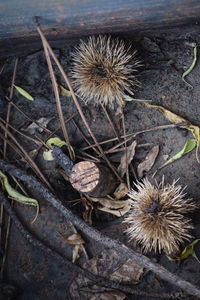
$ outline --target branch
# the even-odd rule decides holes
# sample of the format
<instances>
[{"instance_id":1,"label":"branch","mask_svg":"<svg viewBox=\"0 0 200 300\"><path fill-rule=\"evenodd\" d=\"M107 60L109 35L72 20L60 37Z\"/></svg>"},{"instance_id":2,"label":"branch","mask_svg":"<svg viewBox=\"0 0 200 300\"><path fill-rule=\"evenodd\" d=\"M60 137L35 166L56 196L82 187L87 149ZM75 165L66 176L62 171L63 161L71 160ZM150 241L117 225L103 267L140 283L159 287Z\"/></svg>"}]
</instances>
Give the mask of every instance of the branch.
<instances>
[{"instance_id":1,"label":"branch","mask_svg":"<svg viewBox=\"0 0 200 300\"><path fill-rule=\"evenodd\" d=\"M178 287L188 294L195 296L200 299L200 289L188 282L174 274L170 272L162 266L158 264L153 262L147 257L127 247L126 245L103 234L94 228L85 223L82 219L75 215L67 208L63 206L62 202L58 199L42 184L33 176L28 176L23 170L19 169L3 160L0 160L0 169L5 172L7 172L11 175L16 177L32 187L36 191L39 193L40 197L44 198L54 207L69 221L91 239L92 239L96 242L101 243L104 247L114 249L124 257L128 259L132 259L140 265L153 272L161 278Z\"/></svg>"}]
</instances>

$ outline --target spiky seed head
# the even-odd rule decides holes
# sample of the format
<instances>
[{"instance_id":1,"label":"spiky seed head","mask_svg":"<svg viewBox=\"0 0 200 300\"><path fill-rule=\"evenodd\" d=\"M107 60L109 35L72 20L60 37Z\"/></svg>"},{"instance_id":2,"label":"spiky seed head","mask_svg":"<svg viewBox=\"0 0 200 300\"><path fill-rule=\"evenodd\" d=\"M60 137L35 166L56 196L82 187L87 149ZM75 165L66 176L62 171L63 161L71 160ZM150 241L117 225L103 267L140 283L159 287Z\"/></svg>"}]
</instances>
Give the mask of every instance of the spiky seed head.
<instances>
[{"instance_id":1,"label":"spiky seed head","mask_svg":"<svg viewBox=\"0 0 200 300\"><path fill-rule=\"evenodd\" d=\"M137 191L133 190L129 193L131 204L131 209L124 222L130 227L126 230L131 240L133 239L141 245L145 253L152 250L160 252L163 250L167 255L175 254L180 251L179 247L185 240L189 240L191 238L190 231L193 227L191 223L191 219L186 215L190 212L193 211L196 207L195 203L190 199L185 198L184 189L175 181L171 184L164 184L164 177L160 184L153 185L145 178L143 182L135 184Z\"/></svg>"},{"instance_id":2,"label":"spiky seed head","mask_svg":"<svg viewBox=\"0 0 200 300\"><path fill-rule=\"evenodd\" d=\"M112 108L116 106L122 106L124 103L124 96L128 93L132 95L134 94L134 88L140 84L135 75L137 69L140 65L140 61L136 58L136 50L131 51L131 47L127 48L124 42L116 38L112 38L109 36L103 36L101 35L96 37L95 36L89 37L86 42L82 41L78 47L72 54L73 61L72 70L73 85L78 95L87 103L92 103L96 105L101 104Z\"/></svg>"}]
</instances>

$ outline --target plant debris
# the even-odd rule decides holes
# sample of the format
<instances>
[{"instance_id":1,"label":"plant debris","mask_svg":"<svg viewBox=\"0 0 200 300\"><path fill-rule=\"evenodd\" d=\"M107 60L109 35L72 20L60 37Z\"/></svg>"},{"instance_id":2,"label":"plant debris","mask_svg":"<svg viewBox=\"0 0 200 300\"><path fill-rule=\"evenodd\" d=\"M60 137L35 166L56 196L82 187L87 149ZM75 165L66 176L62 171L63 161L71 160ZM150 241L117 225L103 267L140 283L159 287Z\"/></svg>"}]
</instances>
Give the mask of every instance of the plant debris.
<instances>
[{"instance_id":1,"label":"plant debris","mask_svg":"<svg viewBox=\"0 0 200 300\"><path fill-rule=\"evenodd\" d=\"M122 261L122 259L118 253L114 250L103 250L100 255L91 259L84 263L84 267L95 274L101 275L118 282L126 284L137 284L143 274L144 269L134 262L130 260L126 260ZM91 281L85 278L81 274L72 281L70 288L70 293L71 299L82 300L87 300L89 299L96 300L100 299L105 300L121 300L126 299L126 295L120 291L112 290L101 287L97 285L91 285Z\"/></svg>"},{"instance_id":2,"label":"plant debris","mask_svg":"<svg viewBox=\"0 0 200 300\"><path fill-rule=\"evenodd\" d=\"M34 135L36 132L37 131L40 133L42 133L44 130L45 129L40 126L41 125L46 128L49 123L53 118L49 117L50 118L42 117L43 118L39 118L36 122L32 122L31 124L26 127L23 127L20 129L27 133L31 135Z\"/></svg>"},{"instance_id":3,"label":"plant debris","mask_svg":"<svg viewBox=\"0 0 200 300\"><path fill-rule=\"evenodd\" d=\"M123 177L125 175L127 168L127 167L131 162L133 159L135 154L135 150L137 143L136 141L133 141L131 145L127 147L127 148L124 154L122 155L120 164L118 168L118 171L121 177Z\"/></svg>"},{"instance_id":4,"label":"plant debris","mask_svg":"<svg viewBox=\"0 0 200 300\"><path fill-rule=\"evenodd\" d=\"M152 148L147 155L144 161L139 164L137 168L137 173L140 180L143 176L144 172L148 172L152 168L154 164L156 159L159 152L159 145L157 145L153 147Z\"/></svg>"},{"instance_id":5,"label":"plant debris","mask_svg":"<svg viewBox=\"0 0 200 300\"><path fill-rule=\"evenodd\" d=\"M197 61L197 46L195 46L193 50L194 54L194 57L192 63L188 69L184 72L182 76L182 80L188 85L193 88L193 86L186 81L185 78L185 77L191 73L195 66Z\"/></svg>"},{"instance_id":6,"label":"plant debris","mask_svg":"<svg viewBox=\"0 0 200 300\"><path fill-rule=\"evenodd\" d=\"M16 85L14 85L14 86L18 92L20 94L26 98L27 99L33 101L34 99L27 91L20 87Z\"/></svg>"},{"instance_id":7,"label":"plant debris","mask_svg":"<svg viewBox=\"0 0 200 300\"><path fill-rule=\"evenodd\" d=\"M167 109L161 106L155 105L150 104L146 102L145 105L150 108L154 108L157 109L162 112L165 117L171 122L175 124L179 124L183 123L183 125L180 125L180 128L184 128L192 132L193 135L196 140L197 145L196 152L196 158L198 163L200 163L199 157L198 156L198 152L200 141L200 127L192 124L188 120L183 118Z\"/></svg>"},{"instance_id":8,"label":"plant debris","mask_svg":"<svg viewBox=\"0 0 200 300\"><path fill-rule=\"evenodd\" d=\"M171 158L168 160L158 168L154 174L154 177L156 173L162 168L175 161L179 159L183 156L192 151L196 146L196 141L195 139L191 139L187 141L181 151L180 151Z\"/></svg>"},{"instance_id":9,"label":"plant debris","mask_svg":"<svg viewBox=\"0 0 200 300\"><path fill-rule=\"evenodd\" d=\"M3 187L6 191L8 193L9 197L10 198L23 204L31 205L36 207L36 214L32 222L33 224L37 218L39 211L39 205L37 200L28 197L23 195L13 188L10 184L6 175L1 171L0 172L0 181Z\"/></svg>"},{"instance_id":10,"label":"plant debris","mask_svg":"<svg viewBox=\"0 0 200 300\"><path fill-rule=\"evenodd\" d=\"M182 260L188 258L189 256L193 256L200 264L200 261L195 252L194 247L198 242L199 244L200 239L195 239L194 241L185 247L185 248L180 255L180 256L173 258L175 257L168 257L170 261L171 260L175 261L178 260Z\"/></svg>"}]
</instances>

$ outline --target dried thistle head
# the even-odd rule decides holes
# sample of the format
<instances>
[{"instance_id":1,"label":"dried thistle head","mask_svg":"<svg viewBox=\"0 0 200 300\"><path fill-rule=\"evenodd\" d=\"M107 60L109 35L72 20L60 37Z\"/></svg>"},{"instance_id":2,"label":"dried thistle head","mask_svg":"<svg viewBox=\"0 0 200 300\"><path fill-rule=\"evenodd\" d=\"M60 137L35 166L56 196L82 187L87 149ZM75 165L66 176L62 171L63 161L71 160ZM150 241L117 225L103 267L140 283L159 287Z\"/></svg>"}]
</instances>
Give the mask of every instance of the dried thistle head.
<instances>
[{"instance_id":1,"label":"dried thistle head","mask_svg":"<svg viewBox=\"0 0 200 300\"><path fill-rule=\"evenodd\" d=\"M79 46L72 55L73 61L72 71L73 85L78 95L87 103L92 103L96 105L101 104L112 108L116 105L121 107L124 103L124 96L128 93L132 95L134 94L134 88L140 84L135 75L138 66L140 66L140 62L136 57L136 50L131 52L130 46L127 50L125 43L119 39L100 35L96 37L95 36L89 37L86 42L82 41Z\"/></svg>"},{"instance_id":2,"label":"dried thistle head","mask_svg":"<svg viewBox=\"0 0 200 300\"><path fill-rule=\"evenodd\" d=\"M164 178L161 183L154 186L146 179L141 183L136 184L137 191L133 190L129 193L130 199L132 200L131 209L125 220L129 227L127 231L130 238L138 242L142 246L144 253L152 250L160 252L163 250L168 255L173 254L179 251L179 247L185 240L189 240L191 238L190 231L193 227L191 223L191 219L187 217L187 214L195 209L196 207L195 203L190 199L186 199L184 191L180 185L177 185L177 181L173 181L173 183L164 185Z\"/></svg>"}]
</instances>

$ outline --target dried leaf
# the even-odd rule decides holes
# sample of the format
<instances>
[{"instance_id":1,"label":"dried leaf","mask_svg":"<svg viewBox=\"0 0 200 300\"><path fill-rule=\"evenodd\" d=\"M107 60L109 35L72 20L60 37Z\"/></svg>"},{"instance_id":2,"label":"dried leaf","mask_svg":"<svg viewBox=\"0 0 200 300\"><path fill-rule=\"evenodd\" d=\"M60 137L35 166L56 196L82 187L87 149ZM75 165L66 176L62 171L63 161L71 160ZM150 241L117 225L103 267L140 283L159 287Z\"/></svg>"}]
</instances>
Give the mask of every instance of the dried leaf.
<instances>
[{"instance_id":1,"label":"dried leaf","mask_svg":"<svg viewBox=\"0 0 200 300\"><path fill-rule=\"evenodd\" d=\"M120 184L117 188L114 193L115 199L119 200L120 199L121 199L126 196L128 192L128 188L126 184L124 183L120 183Z\"/></svg>"},{"instance_id":2,"label":"dried leaf","mask_svg":"<svg viewBox=\"0 0 200 300\"><path fill-rule=\"evenodd\" d=\"M61 85L59 85L60 91L62 96L65 96L70 97L71 96L71 92L67 89L65 88Z\"/></svg>"},{"instance_id":3,"label":"dried leaf","mask_svg":"<svg viewBox=\"0 0 200 300\"><path fill-rule=\"evenodd\" d=\"M73 234L66 239L66 243L72 245L81 245L85 243L81 236L79 235L81 234L75 233Z\"/></svg>"},{"instance_id":4,"label":"dried leaf","mask_svg":"<svg viewBox=\"0 0 200 300\"><path fill-rule=\"evenodd\" d=\"M38 125L42 125L43 127L47 127L47 126L49 123L53 118L49 118L43 117L37 120L37 123L33 122L32 122L29 126L21 128L21 130L25 131L23 132L26 132L31 135L34 135L36 131L39 131L41 134L44 130L44 129Z\"/></svg>"},{"instance_id":5,"label":"dried leaf","mask_svg":"<svg viewBox=\"0 0 200 300\"><path fill-rule=\"evenodd\" d=\"M27 91L20 87L16 85L14 85L14 86L19 93L20 94L26 98L27 99L33 101L34 99Z\"/></svg>"},{"instance_id":6,"label":"dried leaf","mask_svg":"<svg viewBox=\"0 0 200 300\"><path fill-rule=\"evenodd\" d=\"M182 76L182 80L191 87L193 88L193 86L186 81L185 78L194 68L196 64L197 60L197 47L194 47L194 57L192 63L188 69L184 72Z\"/></svg>"},{"instance_id":7,"label":"dried leaf","mask_svg":"<svg viewBox=\"0 0 200 300\"><path fill-rule=\"evenodd\" d=\"M96 207L99 209L99 210L107 212L116 216L120 217L127 213L130 210L131 204L130 200L115 200L107 198L98 198L87 196L91 201L99 203L101 206Z\"/></svg>"},{"instance_id":8,"label":"dried leaf","mask_svg":"<svg viewBox=\"0 0 200 300\"><path fill-rule=\"evenodd\" d=\"M159 170L169 164L174 162L175 161L179 159L186 154L192 151L196 146L196 141L195 139L191 139L187 141L184 146L183 149L176 154L171 158L168 160L158 168L158 170L153 174L155 175L158 171Z\"/></svg>"},{"instance_id":9,"label":"dried leaf","mask_svg":"<svg viewBox=\"0 0 200 300\"><path fill-rule=\"evenodd\" d=\"M28 197L23 195L16 190L10 185L7 177L4 173L0 171L0 181L3 187L6 191L8 193L9 197L10 198L23 204L31 205L36 207L36 214L32 222L32 223L35 222L36 219L38 215L39 211L39 205L37 200Z\"/></svg>"},{"instance_id":10,"label":"dried leaf","mask_svg":"<svg viewBox=\"0 0 200 300\"><path fill-rule=\"evenodd\" d=\"M72 263L73 263L77 262L75 261L78 260L80 256L79 253L83 251L82 250L79 245L75 245L75 246L72 251Z\"/></svg>"},{"instance_id":11,"label":"dried leaf","mask_svg":"<svg viewBox=\"0 0 200 300\"><path fill-rule=\"evenodd\" d=\"M185 247L185 248L182 252L179 257L174 258L168 257L170 260L180 260L188 258L189 256L193 256L200 264L200 262L197 256L196 255L194 248L194 247L200 240L200 239L197 239L195 240L191 243Z\"/></svg>"},{"instance_id":12,"label":"dried leaf","mask_svg":"<svg viewBox=\"0 0 200 300\"><path fill-rule=\"evenodd\" d=\"M136 141L132 141L134 142L129 146L127 148L124 154L122 155L120 164L118 168L118 169L119 174L122 178L126 172L127 166L128 165L130 164L133 159L133 158L135 154L135 150L137 143Z\"/></svg>"},{"instance_id":13,"label":"dried leaf","mask_svg":"<svg viewBox=\"0 0 200 300\"><path fill-rule=\"evenodd\" d=\"M88 223L91 225L92 223L92 213L93 209L94 209L92 204L91 201L87 201L89 200L85 197L81 197L81 200L85 210L84 209L83 215L83 219Z\"/></svg>"},{"instance_id":14,"label":"dried leaf","mask_svg":"<svg viewBox=\"0 0 200 300\"><path fill-rule=\"evenodd\" d=\"M93 273L110 279L123 284L137 284L143 274L144 269L132 260L124 261L116 251L110 249L108 250L103 250L100 255L91 259L84 263L83 267ZM98 286L94 284L88 279L82 275L80 273L73 281L70 287L70 295L72 300L89 300L87 299L96 300L125 300L126 296L125 294L115 290L107 289L104 287Z\"/></svg>"},{"instance_id":15,"label":"dried leaf","mask_svg":"<svg viewBox=\"0 0 200 300\"><path fill-rule=\"evenodd\" d=\"M131 206L131 204L130 203L126 203L126 204L123 208L116 210L110 209L106 207L98 207L99 210L102 211L112 214L118 217L122 217L123 216L130 210Z\"/></svg>"},{"instance_id":16,"label":"dried leaf","mask_svg":"<svg viewBox=\"0 0 200 300\"><path fill-rule=\"evenodd\" d=\"M159 152L159 145L157 145L153 147L149 152L146 157L144 161L139 164L137 169L138 177L141 178L143 177L143 173L146 171L147 172L151 169L154 164L156 159Z\"/></svg>"}]
</instances>

